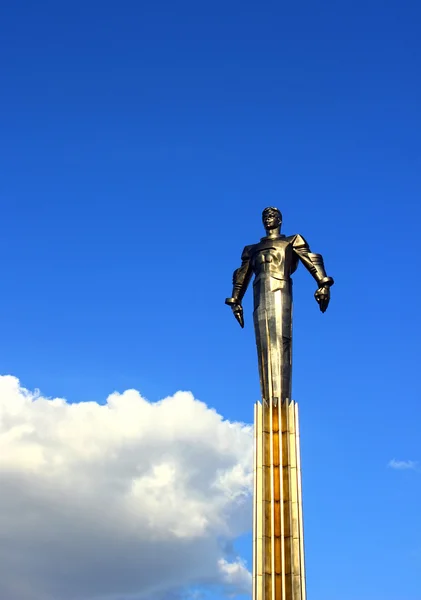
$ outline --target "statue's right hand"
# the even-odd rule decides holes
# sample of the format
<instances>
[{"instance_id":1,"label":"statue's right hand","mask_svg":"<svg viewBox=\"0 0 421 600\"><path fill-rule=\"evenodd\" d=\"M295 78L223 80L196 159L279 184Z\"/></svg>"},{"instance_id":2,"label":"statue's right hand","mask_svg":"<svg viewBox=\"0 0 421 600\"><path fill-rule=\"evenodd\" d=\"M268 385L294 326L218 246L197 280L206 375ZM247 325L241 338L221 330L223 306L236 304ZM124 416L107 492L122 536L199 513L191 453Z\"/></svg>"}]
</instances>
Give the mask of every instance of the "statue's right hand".
<instances>
[{"instance_id":1,"label":"statue's right hand","mask_svg":"<svg viewBox=\"0 0 421 600\"><path fill-rule=\"evenodd\" d=\"M243 309L241 304L233 298L227 298L225 302L226 302L226 304L230 306L232 310L234 316L242 328L244 327Z\"/></svg>"},{"instance_id":2,"label":"statue's right hand","mask_svg":"<svg viewBox=\"0 0 421 600\"><path fill-rule=\"evenodd\" d=\"M236 298L230 297L225 299L225 304L229 305L229 306L233 307L233 306L238 304L238 300Z\"/></svg>"},{"instance_id":3,"label":"statue's right hand","mask_svg":"<svg viewBox=\"0 0 421 600\"><path fill-rule=\"evenodd\" d=\"M231 307L234 314L234 315L241 314L243 313L243 309L241 305L242 304L236 304Z\"/></svg>"}]
</instances>

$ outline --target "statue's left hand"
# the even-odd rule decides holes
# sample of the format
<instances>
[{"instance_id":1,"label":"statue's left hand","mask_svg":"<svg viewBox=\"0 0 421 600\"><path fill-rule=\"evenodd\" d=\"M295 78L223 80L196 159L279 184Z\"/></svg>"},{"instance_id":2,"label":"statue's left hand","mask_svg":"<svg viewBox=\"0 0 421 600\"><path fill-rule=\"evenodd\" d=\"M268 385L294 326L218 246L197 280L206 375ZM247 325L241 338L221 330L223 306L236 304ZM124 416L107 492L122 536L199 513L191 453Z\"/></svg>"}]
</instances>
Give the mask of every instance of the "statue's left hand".
<instances>
[{"instance_id":1,"label":"statue's left hand","mask_svg":"<svg viewBox=\"0 0 421 600\"><path fill-rule=\"evenodd\" d=\"M319 305L321 312L324 313L328 307L330 299L330 287L328 286L321 286L315 293L315 298Z\"/></svg>"}]
</instances>

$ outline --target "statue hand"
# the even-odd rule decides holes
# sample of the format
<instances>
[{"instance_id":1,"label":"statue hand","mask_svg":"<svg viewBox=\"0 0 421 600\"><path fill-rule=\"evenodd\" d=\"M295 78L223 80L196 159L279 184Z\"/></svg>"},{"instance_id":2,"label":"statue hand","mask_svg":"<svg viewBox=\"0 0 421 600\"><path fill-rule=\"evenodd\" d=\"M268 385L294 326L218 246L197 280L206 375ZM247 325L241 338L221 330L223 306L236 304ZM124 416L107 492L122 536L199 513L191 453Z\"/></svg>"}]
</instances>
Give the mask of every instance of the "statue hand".
<instances>
[{"instance_id":1,"label":"statue hand","mask_svg":"<svg viewBox=\"0 0 421 600\"><path fill-rule=\"evenodd\" d=\"M239 323L242 328L244 327L243 309L241 304L238 302L233 298L227 298L225 302L225 303L231 307L234 316Z\"/></svg>"},{"instance_id":2,"label":"statue hand","mask_svg":"<svg viewBox=\"0 0 421 600\"><path fill-rule=\"evenodd\" d=\"M243 309L240 303L232 306L232 310L234 315L236 319L239 323L242 328L244 328L244 324Z\"/></svg>"},{"instance_id":3,"label":"statue hand","mask_svg":"<svg viewBox=\"0 0 421 600\"><path fill-rule=\"evenodd\" d=\"M321 286L315 293L315 298L319 305L321 312L324 313L328 307L330 299L330 287L328 286Z\"/></svg>"}]
</instances>

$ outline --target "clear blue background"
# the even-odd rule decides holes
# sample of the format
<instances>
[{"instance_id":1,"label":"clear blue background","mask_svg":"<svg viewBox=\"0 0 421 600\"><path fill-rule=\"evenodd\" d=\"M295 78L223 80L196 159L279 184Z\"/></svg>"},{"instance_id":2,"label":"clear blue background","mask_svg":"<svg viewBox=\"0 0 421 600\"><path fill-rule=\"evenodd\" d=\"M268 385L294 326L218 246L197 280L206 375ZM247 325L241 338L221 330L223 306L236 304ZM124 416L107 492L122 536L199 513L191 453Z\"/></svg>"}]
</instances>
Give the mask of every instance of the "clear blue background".
<instances>
[{"instance_id":1,"label":"clear blue background","mask_svg":"<svg viewBox=\"0 0 421 600\"><path fill-rule=\"evenodd\" d=\"M2 3L0 11L1 66L0 70L1 318L0 372L18 376L27 388L39 387L47 395L103 402L110 391L136 387L152 401L185 388L229 418L251 422L253 402L259 397L250 294L245 303L246 329L242 332L224 304L243 247L263 235L259 214L266 205L279 206L284 214L284 232L304 234L315 252L321 252L336 283L328 312L322 316L313 298L314 282L302 267L295 277L294 398L300 402L309 599L317 600L421 600L421 474L387 469L389 459L421 460L420 361L421 6L418 1L281 2L156 0L35 2ZM252 546L248 535L236 547L249 561Z\"/></svg>"}]
</instances>

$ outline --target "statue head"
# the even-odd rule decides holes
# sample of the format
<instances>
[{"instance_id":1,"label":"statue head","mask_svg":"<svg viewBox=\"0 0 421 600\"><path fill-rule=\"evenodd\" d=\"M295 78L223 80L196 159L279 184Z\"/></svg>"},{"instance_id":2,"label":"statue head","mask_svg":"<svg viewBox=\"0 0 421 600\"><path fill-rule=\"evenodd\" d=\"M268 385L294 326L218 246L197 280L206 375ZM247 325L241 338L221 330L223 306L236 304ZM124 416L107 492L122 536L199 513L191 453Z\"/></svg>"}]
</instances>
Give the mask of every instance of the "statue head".
<instances>
[{"instance_id":1,"label":"statue head","mask_svg":"<svg viewBox=\"0 0 421 600\"><path fill-rule=\"evenodd\" d=\"M268 207L263 210L262 217L263 224L267 232L281 227L282 223L282 214L278 208L272 207Z\"/></svg>"}]
</instances>

